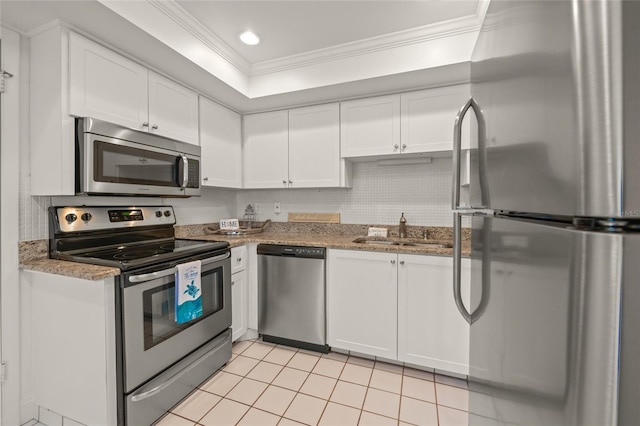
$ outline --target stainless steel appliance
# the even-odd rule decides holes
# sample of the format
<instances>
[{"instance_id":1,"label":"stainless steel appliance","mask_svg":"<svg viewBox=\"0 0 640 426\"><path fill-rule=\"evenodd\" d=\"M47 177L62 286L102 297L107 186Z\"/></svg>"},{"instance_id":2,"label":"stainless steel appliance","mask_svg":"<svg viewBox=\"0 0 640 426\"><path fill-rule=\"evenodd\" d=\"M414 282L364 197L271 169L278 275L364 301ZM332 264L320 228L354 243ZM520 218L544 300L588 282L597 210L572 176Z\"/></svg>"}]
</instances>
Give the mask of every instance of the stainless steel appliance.
<instances>
[{"instance_id":1,"label":"stainless steel appliance","mask_svg":"<svg viewBox=\"0 0 640 426\"><path fill-rule=\"evenodd\" d=\"M170 139L153 134L124 127L92 118L76 118L76 194L102 195L106 194L187 197L200 195L200 154L201 150L199 146Z\"/></svg>"},{"instance_id":2,"label":"stainless steel appliance","mask_svg":"<svg viewBox=\"0 0 640 426\"><path fill-rule=\"evenodd\" d=\"M461 313L470 323L469 425L615 425L636 424L640 418L640 369L636 360L640 349L639 277L640 233L640 156L638 107L640 96L640 3L629 1L588 2L577 0L557 2L535 1L491 2L476 44L471 65L472 97L456 118L454 162L455 298ZM460 136L462 119L470 108L477 118L477 148L472 151L474 170L469 196L471 209L460 207ZM460 228L463 215L471 215L472 241L471 313L460 300Z\"/></svg>"},{"instance_id":3,"label":"stainless steel appliance","mask_svg":"<svg viewBox=\"0 0 640 426\"><path fill-rule=\"evenodd\" d=\"M231 269L229 243L200 242L173 238L175 220L173 208L165 206L124 207L83 207L50 207L50 258L116 267L122 269L122 274L116 277L115 308L117 353L111 355L115 357L117 380L118 424L141 425L151 424L231 358ZM176 265L201 260L202 316L189 322L179 324L175 321Z\"/></svg>"},{"instance_id":4,"label":"stainless steel appliance","mask_svg":"<svg viewBox=\"0 0 640 426\"><path fill-rule=\"evenodd\" d=\"M264 341L283 344L327 353L329 349L326 340L325 248L260 244L257 248L258 260L258 331Z\"/></svg>"}]
</instances>

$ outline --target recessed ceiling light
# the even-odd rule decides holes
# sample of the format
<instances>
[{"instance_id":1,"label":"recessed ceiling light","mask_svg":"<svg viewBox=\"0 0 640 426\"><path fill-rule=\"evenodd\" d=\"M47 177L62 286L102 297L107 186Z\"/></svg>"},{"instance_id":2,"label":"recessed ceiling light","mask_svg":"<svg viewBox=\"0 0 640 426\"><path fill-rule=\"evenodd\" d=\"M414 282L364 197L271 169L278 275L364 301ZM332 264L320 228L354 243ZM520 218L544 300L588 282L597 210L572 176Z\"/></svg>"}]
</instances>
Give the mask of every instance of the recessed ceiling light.
<instances>
[{"instance_id":1,"label":"recessed ceiling light","mask_svg":"<svg viewBox=\"0 0 640 426\"><path fill-rule=\"evenodd\" d=\"M259 43L260 41L259 37L257 35L250 31L246 31L240 34L240 38L242 42L248 45L255 45Z\"/></svg>"}]
</instances>

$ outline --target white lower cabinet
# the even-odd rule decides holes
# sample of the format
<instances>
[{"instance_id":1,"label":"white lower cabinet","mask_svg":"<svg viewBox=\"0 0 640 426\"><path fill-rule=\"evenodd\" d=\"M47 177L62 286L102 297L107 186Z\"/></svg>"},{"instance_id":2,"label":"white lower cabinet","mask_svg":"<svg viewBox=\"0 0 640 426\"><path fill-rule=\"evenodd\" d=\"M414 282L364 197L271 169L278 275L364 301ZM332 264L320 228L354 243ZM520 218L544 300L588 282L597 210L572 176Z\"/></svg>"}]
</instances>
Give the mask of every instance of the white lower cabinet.
<instances>
[{"instance_id":1,"label":"white lower cabinet","mask_svg":"<svg viewBox=\"0 0 640 426\"><path fill-rule=\"evenodd\" d=\"M396 359L397 343L397 255L389 253L342 250L329 250L327 269L327 330L328 344L333 347L381 357L388 359Z\"/></svg>"},{"instance_id":2,"label":"white lower cabinet","mask_svg":"<svg viewBox=\"0 0 640 426\"><path fill-rule=\"evenodd\" d=\"M65 417L64 424L117 425L116 358L115 280L111 278L93 281L33 271L21 271L21 279L25 286L24 293L27 297L22 302L28 316L28 328L23 337L28 352L22 355L34 380L31 386L32 397L30 401L34 406L46 409Z\"/></svg>"},{"instance_id":3,"label":"white lower cabinet","mask_svg":"<svg viewBox=\"0 0 640 426\"><path fill-rule=\"evenodd\" d=\"M453 295L453 259L449 257L409 255L398 255L399 262L398 277L398 360L408 363L467 375L469 360L469 325L459 312L456 306ZM468 309L470 298L469 288L470 266L470 259L462 259L462 297Z\"/></svg>"},{"instance_id":4,"label":"white lower cabinet","mask_svg":"<svg viewBox=\"0 0 640 426\"><path fill-rule=\"evenodd\" d=\"M468 374L468 360L469 326L457 310L453 296L453 263L451 257L398 254L378 252L340 250L329 250L327 269L327 333L329 346L336 348L461 374ZM462 291L465 304L469 304L470 259L462 259Z\"/></svg>"},{"instance_id":5,"label":"white lower cabinet","mask_svg":"<svg viewBox=\"0 0 640 426\"><path fill-rule=\"evenodd\" d=\"M232 340L235 341L247 332L247 311L246 307L247 303L247 277L246 270L232 274L231 278L232 282Z\"/></svg>"},{"instance_id":6,"label":"white lower cabinet","mask_svg":"<svg viewBox=\"0 0 640 426\"><path fill-rule=\"evenodd\" d=\"M231 272L232 308L232 341L235 341L246 333L248 328L248 286L246 266L246 255L247 251L246 246L241 246L232 248L231 253Z\"/></svg>"}]
</instances>

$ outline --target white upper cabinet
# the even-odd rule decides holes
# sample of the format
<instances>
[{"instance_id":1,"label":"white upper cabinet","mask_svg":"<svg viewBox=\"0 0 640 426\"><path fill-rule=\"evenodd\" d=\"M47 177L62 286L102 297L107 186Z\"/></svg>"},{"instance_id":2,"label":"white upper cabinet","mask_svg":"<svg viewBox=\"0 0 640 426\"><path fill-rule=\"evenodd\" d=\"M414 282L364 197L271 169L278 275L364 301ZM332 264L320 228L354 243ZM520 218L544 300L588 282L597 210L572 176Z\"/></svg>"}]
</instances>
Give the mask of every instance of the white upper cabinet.
<instances>
[{"instance_id":1,"label":"white upper cabinet","mask_svg":"<svg viewBox=\"0 0 640 426\"><path fill-rule=\"evenodd\" d=\"M289 110L289 179L290 187L296 188L309 187L335 187L340 185L340 147L339 104L334 103L322 105Z\"/></svg>"},{"instance_id":2,"label":"white upper cabinet","mask_svg":"<svg viewBox=\"0 0 640 426\"><path fill-rule=\"evenodd\" d=\"M242 156L241 119L240 115L220 105L200 96L200 119L201 171L201 185L206 186L236 188L242 188Z\"/></svg>"},{"instance_id":3,"label":"white upper cabinet","mask_svg":"<svg viewBox=\"0 0 640 426\"><path fill-rule=\"evenodd\" d=\"M145 131L144 123L148 123L148 70L144 67L137 64L100 45L77 34L69 32L69 79L70 83L69 114L81 117L92 117L119 124L128 127Z\"/></svg>"},{"instance_id":4,"label":"white upper cabinet","mask_svg":"<svg viewBox=\"0 0 640 426\"><path fill-rule=\"evenodd\" d=\"M288 188L288 112L285 110L258 114L247 115L243 117L244 139L243 151L244 155L244 187L249 188Z\"/></svg>"},{"instance_id":5,"label":"white upper cabinet","mask_svg":"<svg viewBox=\"0 0 640 426\"><path fill-rule=\"evenodd\" d=\"M453 128L456 115L461 106L467 101L470 95L469 84L463 84L407 93L349 101L341 103L341 126L342 148L341 155L346 158L369 157L385 157L397 155L419 154L441 152L451 152L453 147ZM463 149L469 147L469 120L465 120L463 128Z\"/></svg>"},{"instance_id":6,"label":"white upper cabinet","mask_svg":"<svg viewBox=\"0 0 640 426\"><path fill-rule=\"evenodd\" d=\"M470 91L469 85L464 84L401 94L401 143L402 153L415 153L449 151L453 150L453 141L454 123L457 112L465 102L469 99ZM469 125L463 129L463 147L469 147ZM469 118L464 123L469 124Z\"/></svg>"},{"instance_id":7,"label":"white upper cabinet","mask_svg":"<svg viewBox=\"0 0 640 426\"><path fill-rule=\"evenodd\" d=\"M77 34L71 32L69 36L69 114L81 117L92 117L131 128L146 131L193 144L198 144L198 103L197 94L100 45Z\"/></svg>"},{"instance_id":8,"label":"white upper cabinet","mask_svg":"<svg viewBox=\"0 0 640 426\"><path fill-rule=\"evenodd\" d=\"M199 143L198 136L198 98L197 94L174 82L149 71L149 131L163 136L197 145Z\"/></svg>"},{"instance_id":9,"label":"white upper cabinet","mask_svg":"<svg viewBox=\"0 0 640 426\"><path fill-rule=\"evenodd\" d=\"M340 130L339 104L334 103L316 106L264 113L243 116L244 142L243 148L244 162L244 188L299 188L322 187L344 187L349 185L350 175L350 164L340 157Z\"/></svg>"},{"instance_id":10,"label":"white upper cabinet","mask_svg":"<svg viewBox=\"0 0 640 426\"><path fill-rule=\"evenodd\" d=\"M341 155L346 158L367 156L386 155L400 152L400 95L395 95L341 102L341 140L342 146Z\"/></svg>"}]
</instances>

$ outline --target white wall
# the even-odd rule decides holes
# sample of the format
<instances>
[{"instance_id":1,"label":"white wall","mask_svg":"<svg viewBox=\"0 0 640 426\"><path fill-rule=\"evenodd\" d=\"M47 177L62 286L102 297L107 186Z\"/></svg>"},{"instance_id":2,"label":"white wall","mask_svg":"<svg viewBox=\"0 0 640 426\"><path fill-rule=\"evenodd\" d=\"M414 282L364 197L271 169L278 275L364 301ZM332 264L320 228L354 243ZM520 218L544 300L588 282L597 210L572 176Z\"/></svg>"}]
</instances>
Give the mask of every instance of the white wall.
<instances>
[{"instance_id":1,"label":"white wall","mask_svg":"<svg viewBox=\"0 0 640 426\"><path fill-rule=\"evenodd\" d=\"M376 162L361 162L353 164L353 189L295 189L249 190L239 191L237 197L238 217L242 217L247 204L257 205L260 210L256 218L260 220L287 221L287 212L340 212L342 223L397 225L403 211L409 225L436 226L452 226L451 204L452 168L452 158L435 158L431 164L390 166L378 166ZM282 212L279 216L273 213L273 204L276 200L282 203Z\"/></svg>"}]
</instances>

